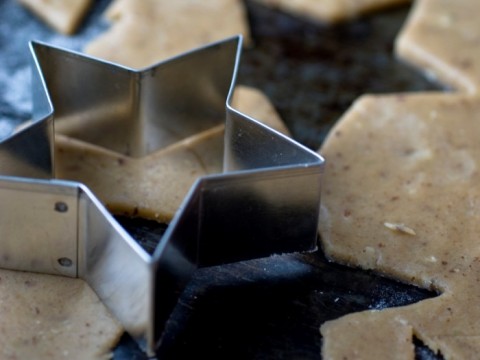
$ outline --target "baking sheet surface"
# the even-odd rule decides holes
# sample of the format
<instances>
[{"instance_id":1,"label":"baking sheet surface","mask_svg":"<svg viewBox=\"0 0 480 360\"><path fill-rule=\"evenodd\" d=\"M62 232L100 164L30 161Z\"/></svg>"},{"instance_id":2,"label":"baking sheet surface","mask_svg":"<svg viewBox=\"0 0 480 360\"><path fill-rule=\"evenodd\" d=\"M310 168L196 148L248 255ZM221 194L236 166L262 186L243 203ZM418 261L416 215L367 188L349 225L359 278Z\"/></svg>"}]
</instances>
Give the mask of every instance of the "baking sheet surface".
<instances>
[{"instance_id":1,"label":"baking sheet surface","mask_svg":"<svg viewBox=\"0 0 480 360\"><path fill-rule=\"evenodd\" d=\"M183 294L168 325L161 357L167 359L205 356L212 358L280 359L284 358L319 359L321 343L319 328L323 322L354 311L403 305L436 295L426 291L385 279L370 273L328 263L320 250L313 253L285 255L199 270ZM417 72L395 60L392 54L393 40L408 13L408 7L388 11L335 27L328 27L265 8L251 1L246 1L255 46L243 53L238 82L262 89L270 98L297 140L314 150L318 149L331 126L359 95L367 92L382 93L438 89ZM11 0L1 0L0 5L0 139L8 135L16 125L29 119L31 107L29 40L38 40L80 51L86 42L108 27L100 16L110 1L98 1L77 35L69 37L55 33ZM146 246L153 246L160 230L154 223L122 219L124 226ZM141 359L146 358L126 335L115 351L115 359ZM417 359L436 358L420 343L417 347Z\"/></svg>"}]
</instances>

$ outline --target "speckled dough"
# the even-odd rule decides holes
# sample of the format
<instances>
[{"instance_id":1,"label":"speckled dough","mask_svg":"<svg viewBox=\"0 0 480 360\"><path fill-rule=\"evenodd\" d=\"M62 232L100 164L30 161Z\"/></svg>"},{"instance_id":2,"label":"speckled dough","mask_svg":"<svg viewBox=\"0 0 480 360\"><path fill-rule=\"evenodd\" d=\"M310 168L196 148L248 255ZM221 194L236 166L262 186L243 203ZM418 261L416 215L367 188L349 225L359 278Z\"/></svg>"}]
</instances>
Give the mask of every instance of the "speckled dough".
<instances>
[{"instance_id":1,"label":"speckled dough","mask_svg":"<svg viewBox=\"0 0 480 360\"><path fill-rule=\"evenodd\" d=\"M4 360L25 359L76 359L80 360L109 359L112 355L111 351L123 332L122 328L115 318L111 315L95 294L83 280L50 275L36 274L0 269L0 359Z\"/></svg>"},{"instance_id":2,"label":"speckled dough","mask_svg":"<svg viewBox=\"0 0 480 360\"><path fill-rule=\"evenodd\" d=\"M478 92L480 83L480 28L476 14L480 13L480 1L472 0L418 0L415 5L396 41L396 53L402 59L420 68L430 77L452 88L472 93Z\"/></svg>"},{"instance_id":3,"label":"speckled dough","mask_svg":"<svg viewBox=\"0 0 480 360\"><path fill-rule=\"evenodd\" d=\"M372 11L400 4L408 3L412 0L255 0L256 2L261 3L270 7L276 8L312 19L328 23L334 23L351 19Z\"/></svg>"},{"instance_id":4,"label":"speckled dough","mask_svg":"<svg viewBox=\"0 0 480 360\"><path fill-rule=\"evenodd\" d=\"M480 232L480 108L480 98L463 95L440 94L365 96L359 99L332 130L320 151L327 161L323 183L320 231L323 247L327 256L338 262L373 270L408 283L435 290L442 294L438 297L400 308L352 314L324 324L321 329L324 338L323 359L414 359L411 339L414 334L434 351L441 352L446 359L475 359L480 352L480 248L477 243Z\"/></svg>"},{"instance_id":5,"label":"speckled dough","mask_svg":"<svg viewBox=\"0 0 480 360\"><path fill-rule=\"evenodd\" d=\"M95 39L84 48L86 53L111 61L135 68L141 68L211 42L220 40L233 35L243 34L247 42L249 37L249 28L244 7L241 0L211 0L207 1L197 0L115 0L106 11L106 17L113 24L109 30Z\"/></svg>"},{"instance_id":6,"label":"speckled dough","mask_svg":"<svg viewBox=\"0 0 480 360\"><path fill-rule=\"evenodd\" d=\"M56 176L60 178L79 181L87 185L106 205L114 213L153 219L168 223L176 212L191 186L198 177L209 174L222 172L223 156L223 143L224 125L219 125L141 158L134 158L82 141L60 135L56 135ZM288 132L273 107L265 96L255 89L240 87L235 90L234 107L284 133ZM95 131L94 124L87 131Z\"/></svg>"},{"instance_id":7,"label":"speckled dough","mask_svg":"<svg viewBox=\"0 0 480 360\"><path fill-rule=\"evenodd\" d=\"M28 8L46 23L58 32L69 35L75 32L92 4L92 0L16 0L21 4Z\"/></svg>"}]
</instances>

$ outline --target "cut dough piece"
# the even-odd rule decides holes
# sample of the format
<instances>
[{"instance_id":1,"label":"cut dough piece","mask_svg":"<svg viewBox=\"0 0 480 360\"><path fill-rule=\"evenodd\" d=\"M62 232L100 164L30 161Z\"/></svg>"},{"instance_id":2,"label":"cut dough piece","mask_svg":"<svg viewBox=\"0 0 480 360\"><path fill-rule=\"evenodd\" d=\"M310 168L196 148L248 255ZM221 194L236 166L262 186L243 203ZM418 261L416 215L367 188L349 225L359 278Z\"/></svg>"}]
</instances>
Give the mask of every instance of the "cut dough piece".
<instances>
[{"instance_id":1,"label":"cut dough piece","mask_svg":"<svg viewBox=\"0 0 480 360\"><path fill-rule=\"evenodd\" d=\"M480 1L464 0L453 1L447 0L420 0L415 3L414 7L396 41L396 53L402 59L420 68L429 76L449 87L472 93L478 92L480 81L480 49L478 45L480 41L480 27L476 17L471 15L480 12Z\"/></svg>"},{"instance_id":2,"label":"cut dough piece","mask_svg":"<svg viewBox=\"0 0 480 360\"><path fill-rule=\"evenodd\" d=\"M58 178L74 180L84 183L98 196L113 213L148 218L167 223L171 220L191 186L198 177L209 174L222 172L224 126L220 125L141 158L133 158L78 140L57 134L56 139L56 174ZM266 97L260 91L241 87L235 90L234 107L251 116L284 133L289 133ZM91 126L87 131L96 131Z\"/></svg>"},{"instance_id":3,"label":"cut dough piece","mask_svg":"<svg viewBox=\"0 0 480 360\"><path fill-rule=\"evenodd\" d=\"M414 335L418 338L436 354L442 354L444 359L468 360L477 358L479 349L478 322L480 313L476 307L471 305L478 301L478 291L471 291L470 298L458 297L452 294L446 294L434 299L425 300L416 304L405 307L387 309L380 311L368 311L346 315L336 320L326 322L321 328L321 332L324 338L324 345L322 349L322 358L327 360L340 359L382 359L415 360L412 343Z\"/></svg>"},{"instance_id":4,"label":"cut dough piece","mask_svg":"<svg viewBox=\"0 0 480 360\"><path fill-rule=\"evenodd\" d=\"M111 351L124 331L115 318L111 315L95 294L83 280L50 275L27 273L0 269L0 316L2 320L0 324L0 359L106 359L111 358Z\"/></svg>"},{"instance_id":5,"label":"cut dough piece","mask_svg":"<svg viewBox=\"0 0 480 360\"><path fill-rule=\"evenodd\" d=\"M324 359L340 359L355 353L355 359L375 359L378 351L390 352L392 337L399 336L399 341L407 336L410 331L433 350L441 352L446 359L469 359L478 357L480 342L475 341L480 333L480 310L477 305L480 300L480 248L477 243L480 230L480 148L480 98L466 95L432 94L369 96L361 97L331 131L320 151L327 161L323 180L322 203L319 229L324 250L327 256L335 261L376 271L405 282L441 292L441 296L406 307L377 312L354 314L324 324L321 331L324 336ZM403 341L396 344L398 359L413 359L411 345ZM385 341L378 341L383 333L373 330L372 321L376 328L395 329L395 333L384 330ZM350 347L334 346L337 341L350 344ZM402 326L393 326L391 322L401 322Z\"/></svg>"},{"instance_id":6,"label":"cut dough piece","mask_svg":"<svg viewBox=\"0 0 480 360\"><path fill-rule=\"evenodd\" d=\"M355 18L361 15L377 10L401 4L411 3L411 0L254 0L257 2L273 8L278 8L284 11L327 23L334 23Z\"/></svg>"},{"instance_id":7,"label":"cut dough piece","mask_svg":"<svg viewBox=\"0 0 480 360\"><path fill-rule=\"evenodd\" d=\"M412 340L413 335L411 326L400 318L395 318L395 316L384 316L384 314L376 311L363 312L344 317L341 321L333 321L325 323L322 327L322 333L325 338L330 339L335 339L335 341L327 341L322 350L322 360L345 359L365 360L378 359L401 360L409 360L414 359L414 346ZM351 331L356 336L348 336Z\"/></svg>"},{"instance_id":8,"label":"cut dough piece","mask_svg":"<svg viewBox=\"0 0 480 360\"><path fill-rule=\"evenodd\" d=\"M248 40L249 36L249 28L244 7L241 0L178 0L174 1L166 0L117 0L107 9L106 16L113 23L110 29L86 46L85 53L130 67L137 68L143 68L165 59L211 42L221 40L230 36L241 34Z\"/></svg>"},{"instance_id":9,"label":"cut dough piece","mask_svg":"<svg viewBox=\"0 0 480 360\"><path fill-rule=\"evenodd\" d=\"M29 9L46 23L58 32L69 35L75 32L92 4L92 0L16 0Z\"/></svg>"}]
</instances>

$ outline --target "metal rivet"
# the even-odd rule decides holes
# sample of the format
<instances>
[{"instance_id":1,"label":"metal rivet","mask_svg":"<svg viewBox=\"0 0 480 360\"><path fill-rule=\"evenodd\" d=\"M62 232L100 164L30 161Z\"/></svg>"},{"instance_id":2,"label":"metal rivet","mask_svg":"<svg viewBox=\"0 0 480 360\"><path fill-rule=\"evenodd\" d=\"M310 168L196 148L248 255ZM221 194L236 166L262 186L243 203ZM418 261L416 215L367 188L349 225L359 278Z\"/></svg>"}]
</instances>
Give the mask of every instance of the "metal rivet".
<instances>
[{"instance_id":1,"label":"metal rivet","mask_svg":"<svg viewBox=\"0 0 480 360\"><path fill-rule=\"evenodd\" d=\"M63 267L68 267L72 266L73 262L70 258L64 257L62 257L57 260L59 264Z\"/></svg>"},{"instance_id":2,"label":"metal rivet","mask_svg":"<svg viewBox=\"0 0 480 360\"><path fill-rule=\"evenodd\" d=\"M62 202L56 202L54 207L55 211L63 213L68 211L68 205L66 203Z\"/></svg>"}]
</instances>

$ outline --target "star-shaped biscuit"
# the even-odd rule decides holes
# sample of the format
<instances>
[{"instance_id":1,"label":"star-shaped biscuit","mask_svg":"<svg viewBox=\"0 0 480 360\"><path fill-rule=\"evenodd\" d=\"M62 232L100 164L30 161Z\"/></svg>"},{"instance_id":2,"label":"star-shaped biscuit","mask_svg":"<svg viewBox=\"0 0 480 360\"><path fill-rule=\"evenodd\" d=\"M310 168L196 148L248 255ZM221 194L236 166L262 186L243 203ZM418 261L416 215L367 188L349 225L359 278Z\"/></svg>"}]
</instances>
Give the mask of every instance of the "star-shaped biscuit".
<instances>
[{"instance_id":1,"label":"star-shaped biscuit","mask_svg":"<svg viewBox=\"0 0 480 360\"><path fill-rule=\"evenodd\" d=\"M201 176L222 172L224 125L220 124L174 143L168 146L141 157L134 157L124 153L110 150L104 147L63 135L57 129L55 152L57 178L79 181L89 186L113 213L148 218L165 223L169 223L196 179ZM268 125L285 133L289 133L264 95L256 90L241 87L236 90L235 104L245 112L253 115L259 119L264 119ZM94 125L89 128L80 129L78 135L99 132ZM69 133L67 126L61 126L62 133Z\"/></svg>"}]
</instances>

